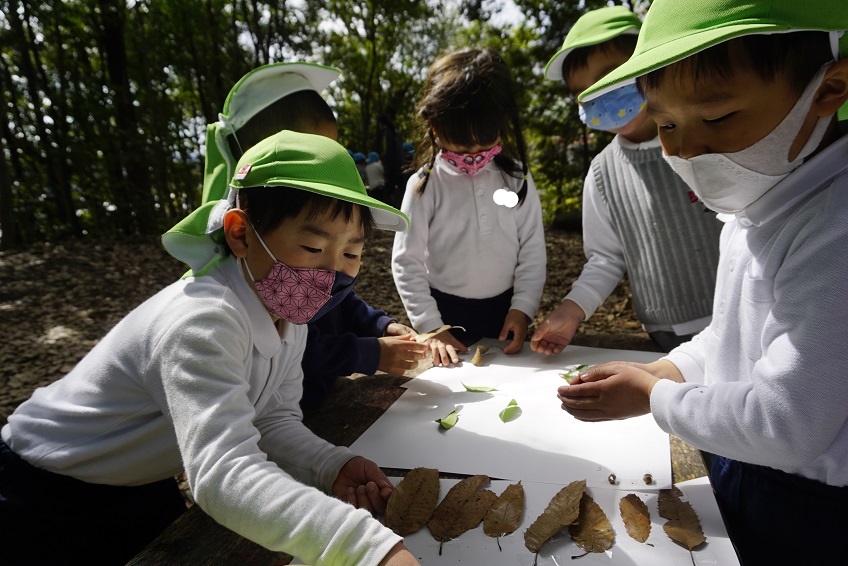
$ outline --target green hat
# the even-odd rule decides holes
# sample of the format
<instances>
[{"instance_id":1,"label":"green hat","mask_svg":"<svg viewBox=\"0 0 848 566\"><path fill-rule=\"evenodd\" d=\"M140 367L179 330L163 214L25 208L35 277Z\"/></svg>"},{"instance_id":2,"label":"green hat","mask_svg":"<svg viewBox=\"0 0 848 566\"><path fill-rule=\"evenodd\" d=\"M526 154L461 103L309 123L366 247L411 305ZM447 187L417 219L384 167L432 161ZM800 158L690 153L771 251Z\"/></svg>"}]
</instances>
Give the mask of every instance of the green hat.
<instances>
[{"instance_id":1,"label":"green hat","mask_svg":"<svg viewBox=\"0 0 848 566\"><path fill-rule=\"evenodd\" d=\"M311 90L320 93L339 77L340 71L332 67L308 63L293 62L289 63L274 63L258 67L244 75L231 89L226 99L218 122L207 125L203 202L225 198L227 191L227 186L235 170L235 160L230 151L226 137L242 127L257 114L282 98L300 91Z\"/></svg>"},{"instance_id":2,"label":"green hat","mask_svg":"<svg viewBox=\"0 0 848 566\"><path fill-rule=\"evenodd\" d=\"M602 43L623 34L637 35L641 26L641 21L634 13L622 6L616 6L594 10L586 13L577 20L567 34L561 49L549 60L545 69L545 75L548 79L557 80L563 80L562 69L563 62L574 49Z\"/></svg>"},{"instance_id":3,"label":"green hat","mask_svg":"<svg viewBox=\"0 0 848 566\"><path fill-rule=\"evenodd\" d=\"M808 30L839 32L848 29L848 10L844 0L654 0L648 12L640 33L634 53L629 60L608 74L581 94L578 100L585 102L626 84L634 82L635 78L678 61L727 40L745 35L778 33ZM831 35L836 57L838 32Z\"/></svg>"},{"instance_id":4,"label":"green hat","mask_svg":"<svg viewBox=\"0 0 848 566\"><path fill-rule=\"evenodd\" d=\"M278 187L282 190L299 189L366 206L371 210L376 228L395 231L405 231L410 221L402 212L369 196L354 162L346 150L336 142L323 136L287 131L283 131L262 141L246 151L238 163L238 168L232 180L229 198L204 204L162 236L162 244L171 255L187 264L196 275L215 264L223 255L223 217L233 207L238 189L251 187Z\"/></svg>"}]
</instances>

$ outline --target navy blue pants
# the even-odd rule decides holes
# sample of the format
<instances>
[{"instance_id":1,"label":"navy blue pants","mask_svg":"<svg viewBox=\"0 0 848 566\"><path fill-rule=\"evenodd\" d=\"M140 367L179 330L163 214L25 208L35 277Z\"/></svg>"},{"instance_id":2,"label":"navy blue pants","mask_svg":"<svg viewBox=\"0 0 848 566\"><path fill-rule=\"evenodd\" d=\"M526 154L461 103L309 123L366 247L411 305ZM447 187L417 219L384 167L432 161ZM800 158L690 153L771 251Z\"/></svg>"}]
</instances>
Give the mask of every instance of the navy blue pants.
<instances>
[{"instance_id":1,"label":"navy blue pants","mask_svg":"<svg viewBox=\"0 0 848 566\"><path fill-rule=\"evenodd\" d=\"M836 553L848 535L848 487L836 487L767 467L740 462L716 455L705 455L711 483L726 526L743 566L794 564L825 565L843 563Z\"/></svg>"},{"instance_id":2,"label":"navy blue pants","mask_svg":"<svg viewBox=\"0 0 848 566\"><path fill-rule=\"evenodd\" d=\"M482 299L469 299L445 293L431 287L431 296L435 299L444 324L463 327L467 330L452 329L451 333L466 346L472 344L484 337L498 339L508 313L510 309L513 292L512 288L496 296Z\"/></svg>"},{"instance_id":3,"label":"navy blue pants","mask_svg":"<svg viewBox=\"0 0 848 566\"><path fill-rule=\"evenodd\" d=\"M123 565L149 543L182 513L186 507L176 481L172 478L149 484L129 487L92 484L37 468L24 461L0 440L0 552L0 564L11 566L26 565Z\"/></svg>"}]
</instances>

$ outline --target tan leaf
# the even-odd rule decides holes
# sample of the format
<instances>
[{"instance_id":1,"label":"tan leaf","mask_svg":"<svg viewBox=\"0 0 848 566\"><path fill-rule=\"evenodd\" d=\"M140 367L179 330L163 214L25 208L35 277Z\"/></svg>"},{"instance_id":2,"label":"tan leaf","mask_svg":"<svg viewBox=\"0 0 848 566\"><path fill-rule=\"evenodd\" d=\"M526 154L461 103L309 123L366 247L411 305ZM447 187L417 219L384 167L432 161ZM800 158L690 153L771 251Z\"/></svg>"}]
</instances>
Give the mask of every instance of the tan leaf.
<instances>
[{"instance_id":1,"label":"tan leaf","mask_svg":"<svg viewBox=\"0 0 848 566\"><path fill-rule=\"evenodd\" d=\"M437 541L444 542L457 537L467 530L476 527L484 517L489 508L498 497L492 492L487 490L478 493L479 488L491 479L485 475L475 475L461 481L452 487L433 513L427 524L432 535Z\"/></svg>"},{"instance_id":2,"label":"tan leaf","mask_svg":"<svg viewBox=\"0 0 848 566\"><path fill-rule=\"evenodd\" d=\"M622 498L619 503L620 513L627 532L632 539L644 543L650 535L651 527L650 512L646 504L635 494L631 493Z\"/></svg>"},{"instance_id":3,"label":"tan leaf","mask_svg":"<svg viewBox=\"0 0 848 566\"><path fill-rule=\"evenodd\" d=\"M703 531L696 513L690 504L682 499L682 492L674 485L672 489L660 490L658 497L658 506L659 514L668 520L663 526L664 532L675 542L691 551L706 541Z\"/></svg>"},{"instance_id":4,"label":"tan leaf","mask_svg":"<svg viewBox=\"0 0 848 566\"><path fill-rule=\"evenodd\" d=\"M400 536L405 536L418 530L425 525L432 515L436 507L440 489L438 470L420 467L409 471L394 489L387 503L385 518L386 526Z\"/></svg>"},{"instance_id":5,"label":"tan leaf","mask_svg":"<svg viewBox=\"0 0 848 566\"><path fill-rule=\"evenodd\" d=\"M509 485L494 503L485 516L483 527L485 535L492 537L499 537L513 532L518 528L524 512L525 502L525 494L523 486L519 483Z\"/></svg>"},{"instance_id":6,"label":"tan leaf","mask_svg":"<svg viewBox=\"0 0 848 566\"><path fill-rule=\"evenodd\" d=\"M537 553L549 538L577 519L579 511L579 503L586 486L586 480L580 480L571 483L559 491L551 500L546 508L524 533L525 545L530 552Z\"/></svg>"},{"instance_id":7,"label":"tan leaf","mask_svg":"<svg viewBox=\"0 0 848 566\"><path fill-rule=\"evenodd\" d=\"M491 347L484 345L478 345L474 354L471 360L472 364L479 367L483 365L483 361L482 357Z\"/></svg>"},{"instance_id":8,"label":"tan leaf","mask_svg":"<svg viewBox=\"0 0 848 566\"><path fill-rule=\"evenodd\" d=\"M601 508L588 494L584 492L579 504L579 514L577 520L569 526L569 532L577 545L587 552L603 552L611 547L614 539L614 532L610 522Z\"/></svg>"},{"instance_id":9,"label":"tan leaf","mask_svg":"<svg viewBox=\"0 0 848 566\"><path fill-rule=\"evenodd\" d=\"M419 343L423 343L432 338L436 335L446 330L453 328L458 328L465 331L465 328L460 326L443 325L437 329L430 332L424 334L420 334L416 335L415 340Z\"/></svg>"}]
</instances>

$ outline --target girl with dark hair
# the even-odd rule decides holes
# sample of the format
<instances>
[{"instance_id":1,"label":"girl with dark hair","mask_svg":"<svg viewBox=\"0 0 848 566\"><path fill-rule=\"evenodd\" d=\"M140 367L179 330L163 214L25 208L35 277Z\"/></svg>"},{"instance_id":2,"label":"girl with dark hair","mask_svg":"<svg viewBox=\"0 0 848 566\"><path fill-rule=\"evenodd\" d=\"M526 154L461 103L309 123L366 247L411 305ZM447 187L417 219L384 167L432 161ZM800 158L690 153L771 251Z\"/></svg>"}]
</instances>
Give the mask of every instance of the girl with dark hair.
<instances>
[{"instance_id":1,"label":"girl with dark hair","mask_svg":"<svg viewBox=\"0 0 848 566\"><path fill-rule=\"evenodd\" d=\"M465 329L441 332L430 341L435 366L459 362L457 352L467 352L467 345L486 337L512 341L503 349L507 353L519 353L527 334L527 328L538 307L545 279L546 255L540 202L526 163L526 148L511 74L503 59L492 50L469 48L439 58L430 68L417 113L423 139L416 154L417 171L408 182L401 209L411 218L411 229L394 240L392 268L395 282L411 322L418 332L430 332L448 323Z\"/></svg>"}]
</instances>

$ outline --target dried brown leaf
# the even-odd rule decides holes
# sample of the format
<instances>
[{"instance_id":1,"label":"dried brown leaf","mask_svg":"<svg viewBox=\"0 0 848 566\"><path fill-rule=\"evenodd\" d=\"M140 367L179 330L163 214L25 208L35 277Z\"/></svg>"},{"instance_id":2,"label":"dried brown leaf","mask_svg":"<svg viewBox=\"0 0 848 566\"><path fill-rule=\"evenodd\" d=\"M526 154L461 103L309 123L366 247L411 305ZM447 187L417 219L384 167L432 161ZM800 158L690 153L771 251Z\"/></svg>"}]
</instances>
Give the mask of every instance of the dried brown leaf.
<instances>
[{"instance_id":1,"label":"dried brown leaf","mask_svg":"<svg viewBox=\"0 0 848 566\"><path fill-rule=\"evenodd\" d=\"M579 512L579 503L586 487L586 480L580 480L571 483L559 491L551 500L546 508L524 533L525 545L530 552L537 553L549 538L576 520Z\"/></svg>"},{"instance_id":2,"label":"dried brown leaf","mask_svg":"<svg viewBox=\"0 0 848 566\"><path fill-rule=\"evenodd\" d=\"M435 510L427 524L432 535L437 541L444 542L457 537L467 530L476 527L482 520L488 510L497 498L493 492L486 490L478 491L482 485L489 482L490 478L485 475L475 475L461 481L452 487Z\"/></svg>"},{"instance_id":3,"label":"dried brown leaf","mask_svg":"<svg viewBox=\"0 0 848 566\"><path fill-rule=\"evenodd\" d=\"M492 537L499 537L513 532L518 528L524 512L525 502L525 494L523 486L519 483L509 485L494 503L485 516L483 527L485 535Z\"/></svg>"},{"instance_id":4,"label":"dried brown leaf","mask_svg":"<svg viewBox=\"0 0 848 566\"><path fill-rule=\"evenodd\" d=\"M601 508L588 494L584 492L579 504L579 514L577 520L569 526L569 532L577 545L587 552L603 552L611 547L614 539L614 532L610 522Z\"/></svg>"},{"instance_id":5,"label":"dried brown leaf","mask_svg":"<svg viewBox=\"0 0 848 566\"><path fill-rule=\"evenodd\" d=\"M482 357L490 348L490 346L482 345L478 345L474 354L471 360L472 364L479 367L483 365L483 361Z\"/></svg>"},{"instance_id":6,"label":"dried brown leaf","mask_svg":"<svg viewBox=\"0 0 848 566\"><path fill-rule=\"evenodd\" d=\"M672 489L660 490L658 497L658 506L659 514L668 520L663 526L664 532L675 542L691 551L706 541L698 516L690 504L682 499L683 493L674 485Z\"/></svg>"},{"instance_id":7,"label":"dried brown leaf","mask_svg":"<svg viewBox=\"0 0 848 566\"><path fill-rule=\"evenodd\" d=\"M631 538L639 542L644 543L650 535L651 527L650 512L646 504L635 494L631 493L622 498L619 503L620 513L627 532Z\"/></svg>"},{"instance_id":8,"label":"dried brown leaf","mask_svg":"<svg viewBox=\"0 0 848 566\"><path fill-rule=\"evenodd\" d=\"M438 470L420 467L409 471L403 479L397 485L387 503L385 518L386 526L402 537L418 530L425 525L432 515L437 505L440 488Z\"/></svg>"},{"instance_id":9,"label":"dried brown leaf","mask_svg":"<svg viewBox=\"0 0 848 566\"><path fill-rule=\"evenodd\" d=\"M458 328L464 331L466 328L459 326L443 325L437 329L427 333L421 334L416 335L415 340L419 343L423 343L432 338L436 335L446 330L453 328Z\"/></svg>"}]
</instances>

